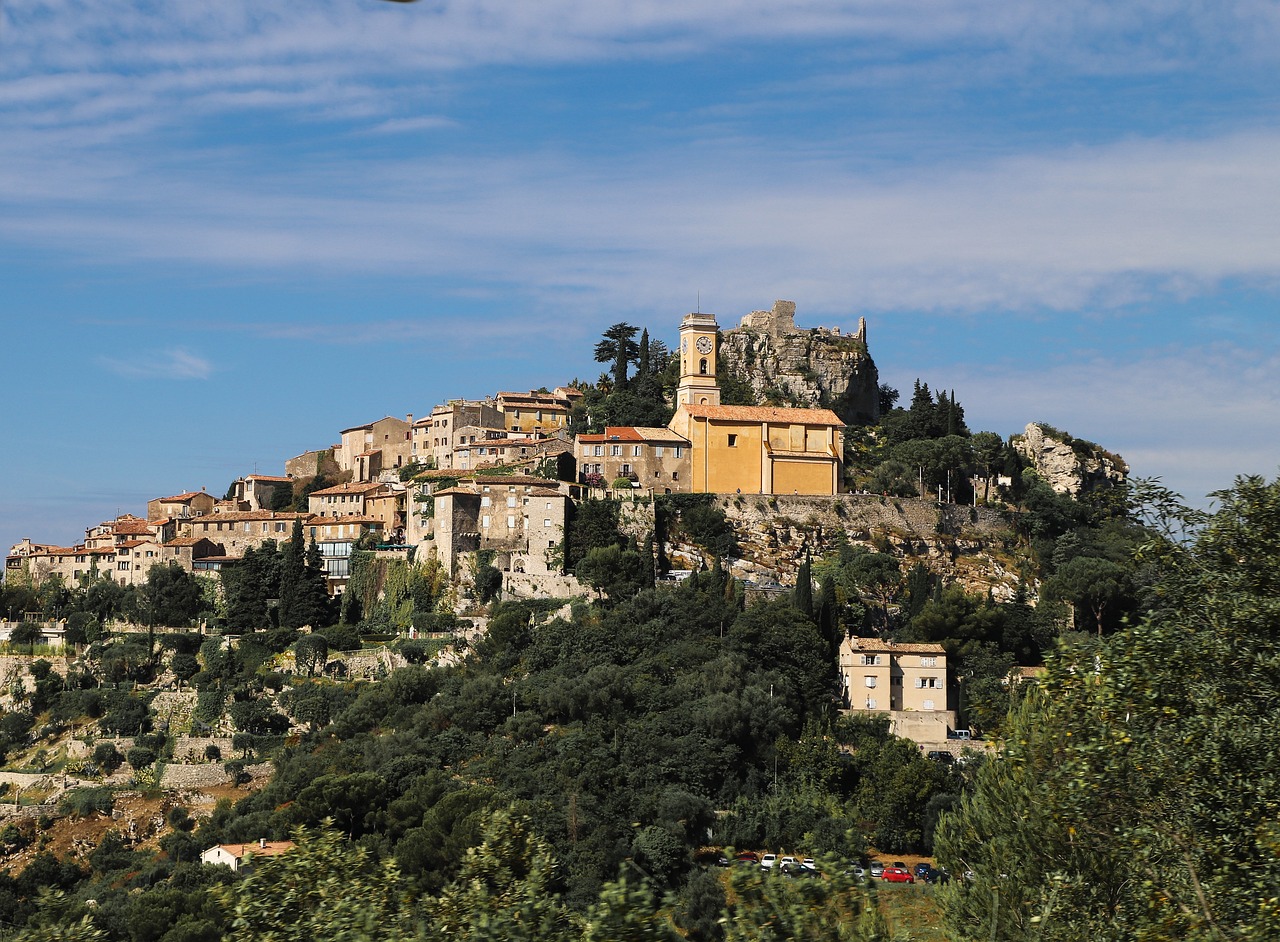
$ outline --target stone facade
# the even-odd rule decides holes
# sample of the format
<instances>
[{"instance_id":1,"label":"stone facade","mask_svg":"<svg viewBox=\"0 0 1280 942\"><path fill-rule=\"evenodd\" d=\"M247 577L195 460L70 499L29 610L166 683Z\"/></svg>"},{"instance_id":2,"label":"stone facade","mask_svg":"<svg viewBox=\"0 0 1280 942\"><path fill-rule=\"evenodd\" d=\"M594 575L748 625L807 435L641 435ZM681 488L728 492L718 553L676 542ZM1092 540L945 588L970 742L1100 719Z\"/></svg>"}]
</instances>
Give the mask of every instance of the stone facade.
<instances>
[{"instance_id":1,"label":"stone facade","mask_svg":"<svg viewBox=\"0 0 1280 942\"><path fill-rule=\"evenodd\" d=\"M569 498L556 482L538 478L493 476L470 478L432 495L434 504L434 545L439 559L451 577L459 573L461 557L485 550L494 552L494 567L509 572L541 575L560 574L564 566L557 550L563 544Z\"/></svg>"},{"instance_id":2,"label":"stone facade","mask_svg":"<svg viewBox=\"0 0 1280 942\"><path fill-rule=\"evenodd\" d=\"M629 478L641 489L658 493L687 492L690 487L691 450L689 441L668 428L624 427L607 427L603 433L578 435L575 444L578 484L608 487L618 478Z\"/></svg>"},{"instance_id":3,"label":"stone facade","mask_svg":"<svg viewBox=\"0 0 1280 942\"><path fill-rule=\"evenodd\" d=\"M413 417L410 413L404 420L388 416L371 423L342 430L340 444L334 448L334 458L341 471L350 473L354 481L369 481L377 479L384 469L398 469L413 461Z\"/></svg>"},{"instance_id":4,"label":"stone facade","mask_svg":"<svg viewBox=\"0 0 1280 942\"><path fill-rule=\"evenodd\" d=\"M463 428L506 431L506 419L498 409L495 400L475 400L455 399L435 407L429 416L415 423L413 431L413 455L415 460L438 469L453 469L454 450L462 442Z\"/></svg>"}]
</instances>

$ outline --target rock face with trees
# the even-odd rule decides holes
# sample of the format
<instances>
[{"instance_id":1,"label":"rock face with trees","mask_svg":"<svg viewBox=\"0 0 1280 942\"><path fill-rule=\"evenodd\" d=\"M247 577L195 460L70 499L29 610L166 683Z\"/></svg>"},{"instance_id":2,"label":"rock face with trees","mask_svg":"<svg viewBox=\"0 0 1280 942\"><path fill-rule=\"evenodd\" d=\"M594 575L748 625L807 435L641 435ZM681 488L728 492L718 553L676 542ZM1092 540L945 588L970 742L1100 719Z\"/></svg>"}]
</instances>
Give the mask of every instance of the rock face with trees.
<instances>
[{"instance_id":1,"label":"rock face with trees","mask_svg":"<svg viewBox=\"0 0 1280 942\"><path fill-rule=\"evenodd\" d=\"M868 351L865 320L860 321L858 332L849 336L828 328L800 329L794 323L795 302L778 300L771 311L756 311L744 318L741 326L722 332L720 354L728 373L749 386L757 403L830 408L848 425L873 423L879 418L878 371Z\"/></svg>"}]
</instances>

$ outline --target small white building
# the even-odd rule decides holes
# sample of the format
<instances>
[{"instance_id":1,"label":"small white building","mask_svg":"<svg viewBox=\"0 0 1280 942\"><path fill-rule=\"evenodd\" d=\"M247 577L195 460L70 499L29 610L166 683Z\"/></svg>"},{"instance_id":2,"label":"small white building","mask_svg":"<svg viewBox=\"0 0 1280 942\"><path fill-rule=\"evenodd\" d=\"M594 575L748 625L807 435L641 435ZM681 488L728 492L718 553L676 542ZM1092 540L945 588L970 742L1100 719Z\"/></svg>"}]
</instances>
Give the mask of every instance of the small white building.
<instances>
[{"instance_id":1,"label":"small white building","mask_svg":"<svg viewBox=\"0 0 1280 942\"><path fill-rule=\"evenodd\" d=\"M256 843L216 845L201 853L201 862L205 864L225 865L236 871L248 865L253 859L277 856L292 850L295 845L292 840L272 841L261 839Z\"/></svg>"}]
</instances>

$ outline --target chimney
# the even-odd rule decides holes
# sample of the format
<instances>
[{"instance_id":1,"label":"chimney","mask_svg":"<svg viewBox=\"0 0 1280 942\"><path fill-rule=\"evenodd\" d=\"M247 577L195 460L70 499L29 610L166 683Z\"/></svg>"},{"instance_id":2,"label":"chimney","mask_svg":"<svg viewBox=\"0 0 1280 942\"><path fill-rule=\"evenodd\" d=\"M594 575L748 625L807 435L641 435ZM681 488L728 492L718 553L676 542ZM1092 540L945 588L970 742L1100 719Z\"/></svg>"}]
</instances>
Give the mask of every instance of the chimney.
<instances>
[{"instance_id":1,"label":"chimney","mask_svg":"<svg viewBox=\"0 0 1280 942\"><path fill-rule=\"evenodd\" d=\"M410 413L406 415L406 423L412 425L414 421L414 414Z\"/></svg>"}]
</instances>

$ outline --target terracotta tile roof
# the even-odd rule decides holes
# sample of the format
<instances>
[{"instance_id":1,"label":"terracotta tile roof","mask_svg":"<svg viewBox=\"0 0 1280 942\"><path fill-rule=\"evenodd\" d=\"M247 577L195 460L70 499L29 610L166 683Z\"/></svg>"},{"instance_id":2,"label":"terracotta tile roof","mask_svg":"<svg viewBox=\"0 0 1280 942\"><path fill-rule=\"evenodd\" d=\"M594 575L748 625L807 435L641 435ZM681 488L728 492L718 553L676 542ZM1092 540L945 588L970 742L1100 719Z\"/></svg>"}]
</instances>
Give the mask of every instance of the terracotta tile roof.
<instances>
[{"instance_id":1,"label":"terracotta tile roof","mask_svg":"<svg viewBox=\"0 0 1280 942\"><path fill-rule=\"evenodd\" d=\"M131 549L144 544L154 542L149 540L127 540L117 543L117 549Z\"/></svg>"},{"instance_id":2,"label":"terracotta tile roof","mask_svg":"<svg viewBox=\"0 0 1280 942\"><path fill-rule=\"evenodd\" d=\"M114 532L118 535L125 534L130 534L149 535L154 524L147 521L135 518L130 520L121 520L117 521L114 528Z\"/></svg>"},{"instance_id":3,"label":"terracotta tile roof","mask_svg":"<svg viewBox=\"0 0 1280 942\"><path fill-rule=\"evenodd\" d=\"M322 496L352 494L363 494L380 488L384 486L382 482L350 482L311 492L310 496Z\"/></svg>"},{"instance_id":4,"label":"terracotta tile roof","mask_svg":"<svg viewBox=\"0 0 1280 942\"><path fill-rule=\"evenodd\" d=\"M199 496L210 496L205 492L186 492L184 493L168 497L159 498L159 501L165 503L183 503L188 502L192 499Z\"/></svg>"},{"instance_id":5,"label":"terracotta tile roof","mask_svg":"<svg viewBox=\"0 0 1280 942\"><path fill-rule=\"evenodd\" d=\"M163 546L168 547L178 547L193 546L207 540L207 538L190 536L191 537L179 537L164 543Z\"/></svg>"},{"instance_id":6,"label":"terracotta tile roof","mask_svg":"<svg viewBox=\"0 0 1280 942\"><path fill-rule=\"evenodd\" d=\"M229 511L192 518L184 522L195 525L224 522L265 521L284 521L291 522L295 519L301 519L305 520L312 516L309 512L296 512L256 510L258 511Z\"/></svg>"},{"instance_id":7,"label":"terracotta tile roof","mask_svg":"<svg viewBox=\"0 0 1280 942\"><path fill-rule=\"evenodd\" d=\"M237 859L250 855L257 857L277 856L292 850L295 845L290 839L283 841L270 841L239 844L230 844L216 845Z\"/></svg>"},{"instance_id":8,"label":"terracotta tile roof","mask_svg":"<svg viewBox=\"0 0 1280 942\"><path fill-rule=\"evenodd\" d=\"M460 496L477 497L480 495L476 491L466 488L454 486L434 492L433 496L437 497L444 496Z\"/></svg>"},{"instance_id":9,"label":"terracotta tile roof","mask_svg":"<svg viewBox=\"0 0 1280 942\"><path fill-rule=\"evenodd\" d=\"M286 476L272 476L255 474L246 476L245 480L265 481L270 482L292 482L293 478Z\"/></svg>"},{"instance_id":10,"label":"terracotta tile roof","mask_svg":"<svg viewBox=\"0 0 1280 942\"><path fill-rule=\"evenodd\" d=\"M685 404L680 407L691 417L718 420L833 426L842 428L845 424L833 411L826 409L796 409L769 407L692 404Z\"/></svg>"},{"instance_id":11,"label":"terracotta tile roof","mask_svg":"<svg viewBox=\"0 0 1280 942\"><path fill-rule=\"evenodd\" d=\"M891 641L874 638L865 638L853 637L846 640L845 644L853 651L898 654L923 654L934 655L945 654L945 649L941 644L921 643L896 643Z\"/></svg>"}]
</instances>

